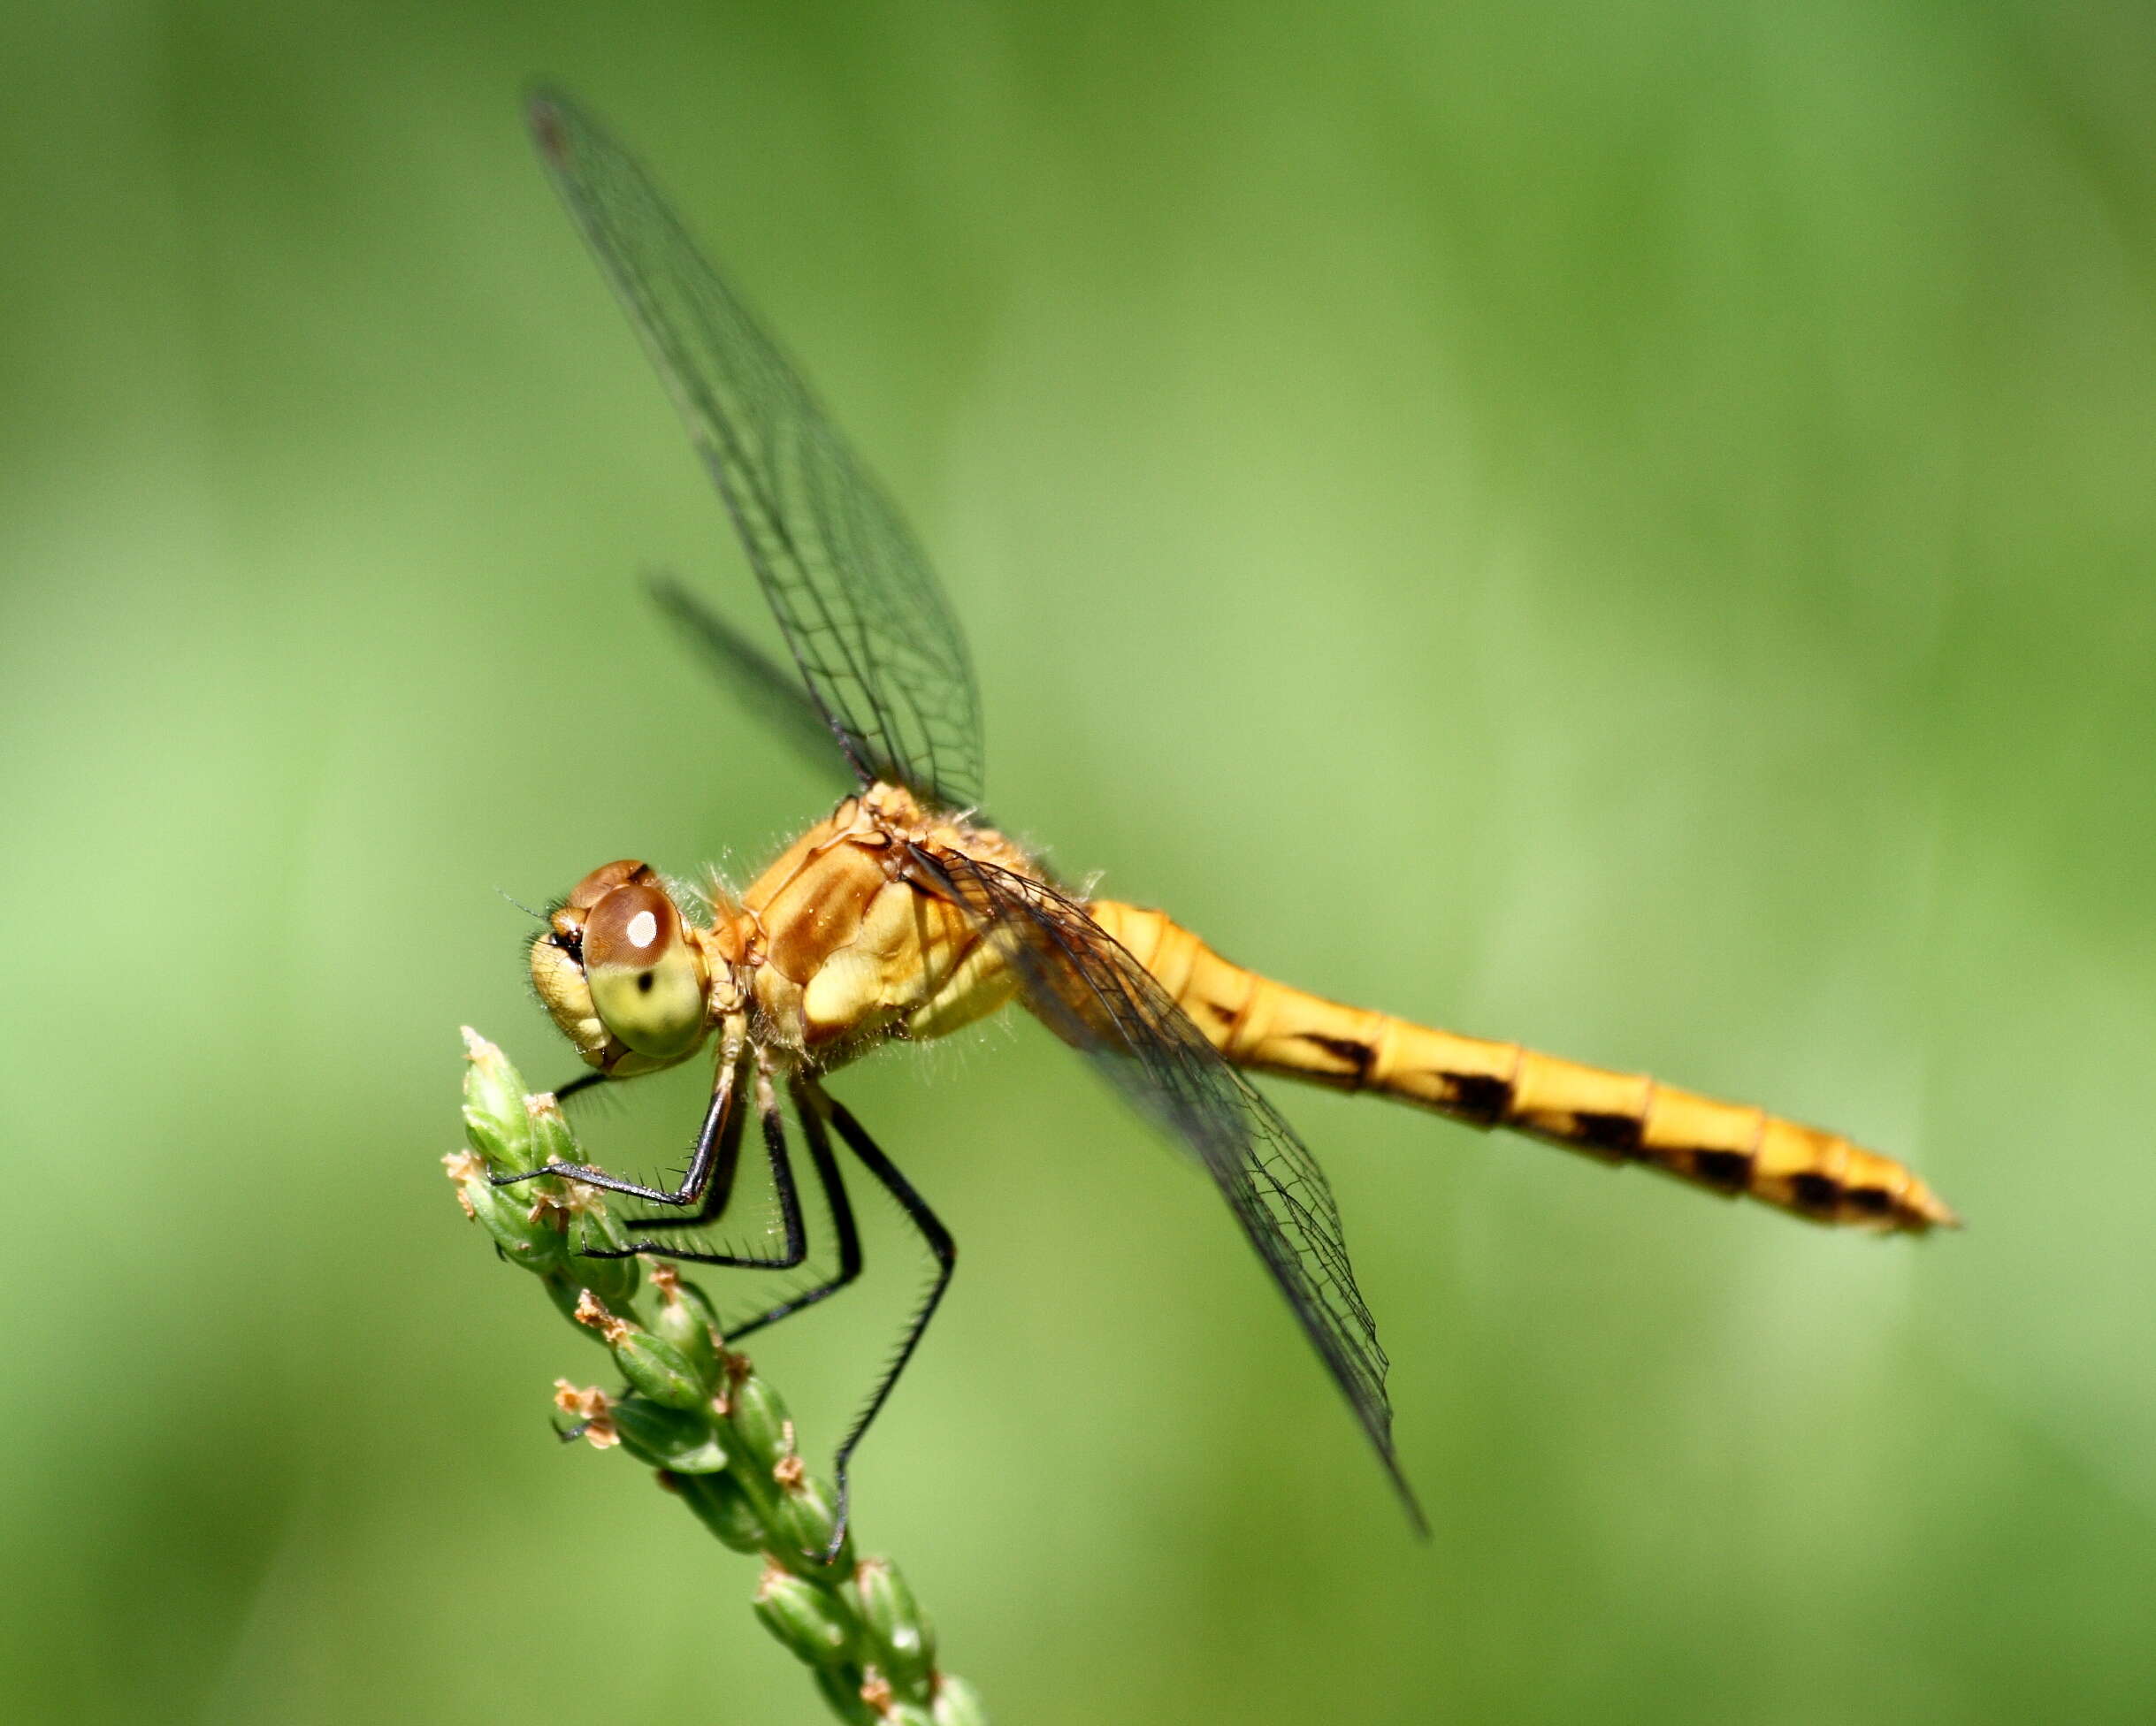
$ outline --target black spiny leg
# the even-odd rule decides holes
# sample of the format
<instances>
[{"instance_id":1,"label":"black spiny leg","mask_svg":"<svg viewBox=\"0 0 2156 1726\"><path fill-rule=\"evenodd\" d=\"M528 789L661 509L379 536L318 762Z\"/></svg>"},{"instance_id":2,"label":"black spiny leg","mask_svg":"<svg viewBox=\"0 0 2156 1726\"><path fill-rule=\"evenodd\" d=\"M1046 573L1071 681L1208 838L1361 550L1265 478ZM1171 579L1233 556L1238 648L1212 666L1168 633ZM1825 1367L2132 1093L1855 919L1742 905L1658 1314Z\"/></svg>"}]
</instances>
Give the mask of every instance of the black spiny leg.
<instances>
[{"instance_id":1,"label":"black spiny leg","mask_svg":"<svg viewBox=\"0 0 2156 1726\"><path fill-rule=\"evenodd\" d=\"M629 1181L589 1166L552 1164L538 1169L490 1178L493 1186L503 1187L545 1176L561 1177L605 1190L675 1207L700 1204L712 1185L722 1147L729 1138L725 1129L733 1112L739 1065L738 1059L726 1059L722 1066L707 1111L681 1186L674 1191Z\"/></svg>"},{"instance_id":2,"label":"black spiny leg","mask_svg":"<svg viewBox=\"0 0 2156 1726\"><path fill-rule=\"evenodd\" d=\"M857 1225L815 1097L795 1088L796 1111L807 1142L809 1155L827 1203L837 1239L838 1265L831 1279L803 1290L764 1311L725 1329L730 1343L822 1301L858 1279L863 1264Z\"/></svg>"},{"instance_id":3,"label":"black spiny leg","mask_svg":"<svg viewBox=\"0 0 2156 1726\"><path fill-rule=\"evenodd\" d=\"M703 1127L696 1135L696 1149L688 1160L688 1172L673 1192L627 1180L601 1168L586 1168L581 1164L547 1164L545 1168L526 1168L522 1174L493 1174L487 1178L498 1188L512 1188L519 1180L536 1180L543 1174L557 1174L561 1179L636 1198L649 1198L654 1204L695 1204L712 1183L712 1169L718 1159L718 1149L727 1137L727 1121L733 1111L733 1088L743 1063L730 1059L718 1072L718 1082L712 1089L712 1106L703 1113Z\"/></svg>"},{"instance_id":4,"label":"black spiny leg","mask_svg":"<svg viewBox=\"0 0 2156 1726\"><path fill-rule=\"evenodd\" d=\"M801 1265L807 1255L806 1231L780 1111L767 1072L760 1071L756 1080L756 1102L784 1233L784 1243L777 1256L710 1253L651 1240L634 1241L624 1248L585 1255L598 1257L623 1257L650 1250L673 1259L725 1267L765 1270L790 1270ZM722 1193L692 1217L634 1219L636 1227L684 1227L715 1218L725 1206Z\"/></svg>"},{"instance_id":5,"label":"black spiny leg","mask_svg":"<svg viewBox=\"0 0 2156 1726\"><path fill-rule=\"evenodd\" d=\"M610 1075L603 1072L593 1070L584 1073L553 1092L558 1103L566 1103L570 1098L608 1081Z\"/></svg>"},{"instance_id":6,"label":"black spiny leg","mask_svg":"<svg viewBox=\"0 0 2156 1726\"><path fill-rule=\"evenodd\" d=\"M830 1562L844 1542L848 1524L850 1491L849 1473L852 1456L912 1356L953 1274L956 1257L956 1241L931 1209L844 1107L808 1084L803 1087L829 1114L842 1140L895 1200L922 1236L936 1263L934 1280L903 1334L902 1340L839 1447L833 1467L837 1499L834 1532L822 1557Z\"/></svg>"}]
</instances>

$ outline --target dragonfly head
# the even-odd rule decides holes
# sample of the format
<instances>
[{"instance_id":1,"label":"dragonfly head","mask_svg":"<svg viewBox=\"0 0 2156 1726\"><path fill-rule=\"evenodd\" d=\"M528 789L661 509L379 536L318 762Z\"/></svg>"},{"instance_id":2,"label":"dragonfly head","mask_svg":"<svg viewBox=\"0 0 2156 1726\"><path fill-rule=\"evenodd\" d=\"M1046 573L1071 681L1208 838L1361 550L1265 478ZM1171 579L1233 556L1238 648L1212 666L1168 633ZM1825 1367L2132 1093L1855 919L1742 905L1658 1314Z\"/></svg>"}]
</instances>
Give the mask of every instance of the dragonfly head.
<instances>
[{"instance_id":1,"label":"dragonfly head","mask_svg":"<svg viewBox=\"0 0 2156 1726\"><path fill-rule=\"evenodd\" d=\"M691 936L671 897L655 872L634 859L609 863L586 875L549 916L548 928L532 944L529 961L534 986L554 1020L588 1063L611 1074L624 1076L656 1070L683 1058L701 1043L707 1031L710 982L703 950Z\"/></svg>"}]
</instances>

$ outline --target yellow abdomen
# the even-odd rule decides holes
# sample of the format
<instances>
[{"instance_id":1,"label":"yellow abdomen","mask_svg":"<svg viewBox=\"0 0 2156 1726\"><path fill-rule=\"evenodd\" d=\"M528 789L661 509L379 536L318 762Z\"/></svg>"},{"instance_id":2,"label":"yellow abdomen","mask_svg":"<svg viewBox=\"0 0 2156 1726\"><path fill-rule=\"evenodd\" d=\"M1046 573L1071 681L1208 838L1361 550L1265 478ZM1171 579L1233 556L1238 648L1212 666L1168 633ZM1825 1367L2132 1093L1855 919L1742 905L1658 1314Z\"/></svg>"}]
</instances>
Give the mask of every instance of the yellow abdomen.
<instances>
[{"instance_id":1,"label":"yellow abdomen","mask_svg":"<svg viewBox=\"0 0 2156 1726\"><path fill-rule=\"evenodd\" d=\"M1271 981L1227 960L1161 913L1100 899L1089 906L1095 919L1146 966L1226 1058L1240 1065L1349 1089L1378 1091L1477 1126L1507 1127L1615 1163L1637 1162L1731 1196L1744 1194L1814 1221L1915 1233L1959 1224L1953 1213L1909 1169L1838 1135L1664 1085L1650 1078L1594 1068L1502 1042L1465 1037L1368 1010L1349 1007Z\"/></svg>"}]
</instances>

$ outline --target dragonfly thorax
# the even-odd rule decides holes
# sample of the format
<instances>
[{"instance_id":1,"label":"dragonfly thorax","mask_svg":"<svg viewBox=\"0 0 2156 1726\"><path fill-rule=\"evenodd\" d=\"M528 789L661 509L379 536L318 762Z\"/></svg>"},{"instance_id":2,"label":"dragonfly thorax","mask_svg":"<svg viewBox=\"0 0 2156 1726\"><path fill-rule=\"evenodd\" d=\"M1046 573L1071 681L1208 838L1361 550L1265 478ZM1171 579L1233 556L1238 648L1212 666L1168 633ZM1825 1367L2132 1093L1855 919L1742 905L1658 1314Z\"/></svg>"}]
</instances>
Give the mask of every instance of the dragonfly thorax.
<instances>
[{"instance_id":1,"label":"dragonfly thorax","mask_svg":"<svg viewBox=\"0 0 2156 1726\"><path fill-rule=\"evenodd\" d=\"M700 1047L710 1028L715 1006L722 1011L740 998L729 960L685 922L665 884L649 867L636 859L620 859L589 873L549 915L547 929L532 944L529 961L534 987L557 1025L589 1064L611 1075L624 1077L671 1065Z\"/></svg>"},{"instance_id":2,"label":"dragonfly thorax","mask_svg":"<svg viewBox=\"0 0 2156 1726\"><path fill-rule=\"evenodd\" d=\"M1001 834L926 809L905 789L880 783L842 802L832 815L801 835L740 897L745 961L738 970L753 1000L758 1034L828 1071L893 1036L911 1040L940 1036L994 1011L1013 991L998 951L968 913L922 873L923 859L956 852L992 856L1013 869L1031 869L1030 861Z\"/></svg>"}]
</instances>

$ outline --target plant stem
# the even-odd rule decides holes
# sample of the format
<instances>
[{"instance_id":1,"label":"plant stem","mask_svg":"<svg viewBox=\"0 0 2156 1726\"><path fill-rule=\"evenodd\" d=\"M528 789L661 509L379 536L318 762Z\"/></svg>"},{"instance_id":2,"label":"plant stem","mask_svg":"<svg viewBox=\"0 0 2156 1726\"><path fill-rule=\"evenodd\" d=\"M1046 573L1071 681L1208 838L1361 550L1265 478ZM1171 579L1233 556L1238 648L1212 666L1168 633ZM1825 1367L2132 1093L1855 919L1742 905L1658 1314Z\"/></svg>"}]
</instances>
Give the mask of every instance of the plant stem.
<instances>
[{"instance_id":1,"label":"plant stem","mask_svg":"<svg viewBox=\"0 0 2156 1726\"><path fill-rule=\"evenodd\" d=\"M573 1134L552 1095L530 1096L501 1051L468 1028L463 1114L470 1149L443 1158L467 1216L482 1225L504 1259L538 1275L555 1309L609 1350L624 1384L615 1392L556 1380L554 1404L570 1421L562 1432L601 1449L620 1448L655 1469L659 1484L681 1500L726 1547L764 1558L754 1610L775 1636L813 1669L819 1691L837 1718L858 1726L984 1726L988 1716L972 1686L937 1668L933 1631L896 1567L884 1558L855 1559L850 1533L830 1562L822 1557L835 1529L834 1495L806 1469L784 1403L742 1356L726 1349L708 1298L661 1260L582 1256L585 1248L622 1248L626 1239L596 1189L550 1176L499 1188L489 1178L581 1161Z\"/></svg>"}]
</instances>

